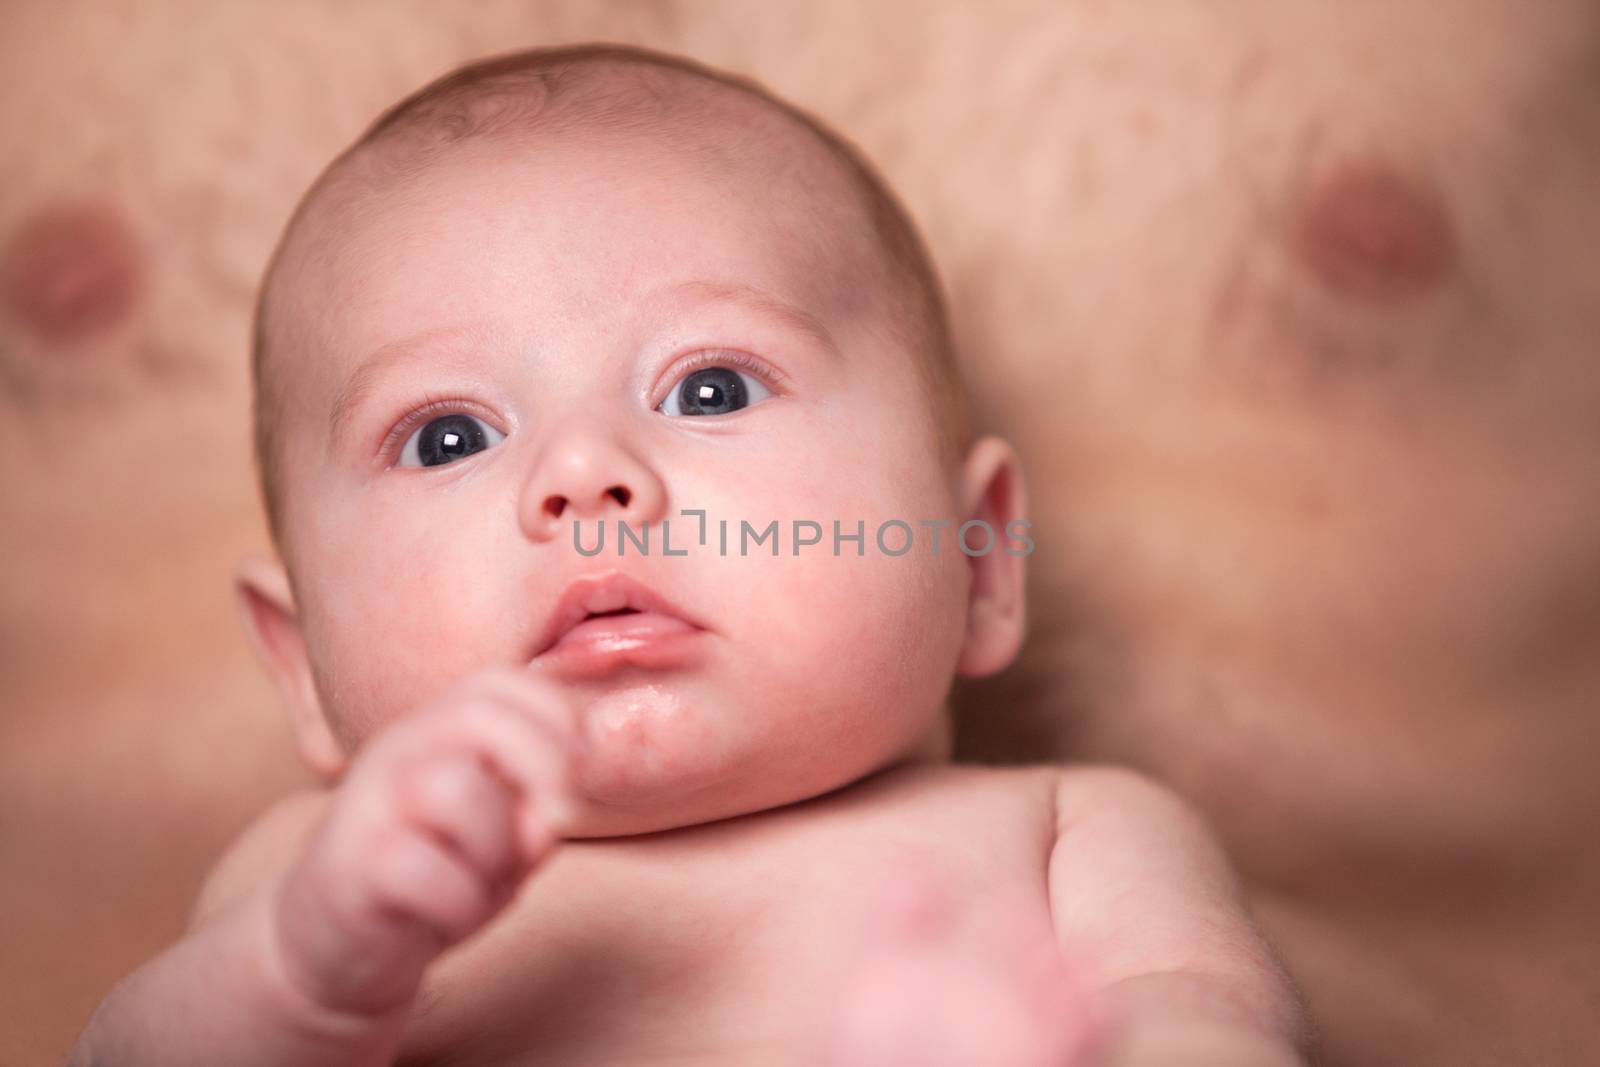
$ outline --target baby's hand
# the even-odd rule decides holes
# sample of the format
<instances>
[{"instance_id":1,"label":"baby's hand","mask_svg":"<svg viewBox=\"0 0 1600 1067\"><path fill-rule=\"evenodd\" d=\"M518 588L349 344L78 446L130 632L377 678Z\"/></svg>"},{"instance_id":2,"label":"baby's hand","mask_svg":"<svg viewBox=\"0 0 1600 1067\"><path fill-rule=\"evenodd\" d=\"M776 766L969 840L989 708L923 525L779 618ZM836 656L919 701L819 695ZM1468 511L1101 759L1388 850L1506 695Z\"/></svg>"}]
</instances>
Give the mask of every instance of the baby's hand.
<instances>
[{"instance_id":1,"label":"baby's hand","mask_svg":"<svg viewBox=\"0 0 1600 1067\"><path fill-rule=\"evenodd\" d=\"M284 977L294 989L322 1010L373 1017L405 1007L414 997L425 969L441 952L479 930L511 900L523 880L553 849L570 813L573 764L582 746L572 708L557 689L527 673L501 669L474 676L434 702L387 727L360 751L333 797L324 820L278 888L274 920Z\"/></svg>"},{"instance_id":2,"label":"baby's hand","mask_svg":"<svg viewBox=\"0 0 1600 1067\"><path fill-rule=\"evenodd\" d=\"M839 1007L826 1032L823 1065L835 1067L1087 1067L1101 1030L1086 984L1066 967L1042 901L1021 890L982 901L968 914L959 914L952 898L931 879L910 873L882 890L856 971L843 989Z\"/></svg>"}]
</instances>

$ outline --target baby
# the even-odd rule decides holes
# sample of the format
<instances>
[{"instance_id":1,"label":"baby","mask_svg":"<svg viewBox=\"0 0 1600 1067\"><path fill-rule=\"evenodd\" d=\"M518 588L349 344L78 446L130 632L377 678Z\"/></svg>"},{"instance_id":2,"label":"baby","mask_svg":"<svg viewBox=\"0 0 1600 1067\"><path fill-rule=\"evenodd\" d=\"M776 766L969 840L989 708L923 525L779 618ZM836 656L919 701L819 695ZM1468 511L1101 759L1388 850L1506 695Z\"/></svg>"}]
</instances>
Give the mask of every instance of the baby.
<instances>
[{"instance_id":1,"label":"baby","mask_svg":"<svg viewBox=\"0 0 1600 1067\"><path fill-rule=\"evenodd\" d=\"M256 332L257 444L271 523L283 563L245 566L239 584L251 631L287 700L300 753L335 785L284 801L243 835L208 879L187 936L120 984L92 1017L71 1062L99 1067L434 1064L1255 1065L1300 1064L1301 1016L1283 974L1252 928L1219 850L1178 800L1130 773L1103 769L953 767L943 706L953 678L1005 668L1024 635L1025 490L1013 452L996 438L970 439L933 270L897 202L847 143L755 86L667 56L610 46L507 55L460 70L396 105L322 174L291 221L264 281Z\"/></svg>"}]
</instances>

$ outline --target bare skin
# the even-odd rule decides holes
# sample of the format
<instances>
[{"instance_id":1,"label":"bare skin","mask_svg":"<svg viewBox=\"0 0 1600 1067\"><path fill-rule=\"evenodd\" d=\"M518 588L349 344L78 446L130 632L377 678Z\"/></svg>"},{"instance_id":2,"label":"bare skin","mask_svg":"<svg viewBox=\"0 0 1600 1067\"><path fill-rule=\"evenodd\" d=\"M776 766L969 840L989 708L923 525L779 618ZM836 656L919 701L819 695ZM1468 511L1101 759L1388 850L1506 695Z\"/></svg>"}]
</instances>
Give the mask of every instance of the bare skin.
<instances>
[{"instance_id":1,"label":"bare skin","mask_svg":"<svg viewBox=\"0 0 1600 1067\"><path fill-rule=\"evenodd\" d=\"M1329 1064L1542 1064L1596 1059L1595 788L1583 756L1600 744L1592 708L1593 568L1592 454L1593 221L1595 42L1592 5L1565 0L1391 4L1275 3L1064 4L1002 16L963 7L903 20L888 6L805 4L803 16L750 19L741 6L623 8L351 9L336 22L299 10L7 3L8 94L0 99L1 230L8 244L63 194L111 204L143 240L141 295L115 329L57 338L7 304L0 318L9 486L21 502L0 524L0 656L9 689L0 750L2 906L33 921L0 925L0 1043L27 1061L58 1059L112 980L176 933L204 869L231 834L273 797L301 781L279 713L221 595L236 557L265 543L249 490L242 341L253 282L295 194L382 98L455 62L544 34L639 40L747 70L837 119L885 165L930 230L986 412L1020 444L1036 485L1035 630L1017 682L971 695L965 750L1026 760L1059 754L1125 759L1165 777L1208 814L1241 862L1257 908L1306 985ZM1386 270L1336 238L1307 258L1293 217L1306 162L1376 155L1407 165L1430 159L1426 184L1447 204L1456 264L1418 301L1432 255L1400 254ZM1293 597L1241 581L1264 565L1292 578ZM1408 573L1391 545L1421 545L1435 569ZM1416 422L1377 415L1439 403L1457 413ZM115 271L84 291L126 308ZM1286 518L1295 499L1329 506L1324 520ZM1528 377L1502 390L1492 376L1511 366ZM132 455L163 460L130 480ZM193 447L169 447L175 420ZM1463 325L1482 312L1503 328Z\"/></svg>"},{"instance_id":2,"label":"bare skin","mask_svg":"<svg viewBox=\"0 0 1600 1067\"><path fill-rule=\"evenodd\" d=\"M1383 14L1376 5L1260 6L1254 35L1170 76L1214 101L1215 114L1162 91L1152 62L1143 89L1085 95L1085 114L1128 116L1116 134L1094 117L1054 155L1065 168L1080 149L1109 215L1094 220L1087 201L1060 224L1074 253L1043 240L1025 255L1039 266L1014 290L970 274L971 336L1043 309L1058 279L1085 278L1039 347L1061 359L1014 362L1013 376L977 377L1054 393L1051 406L1018 403L996 388L989 403L1035 465L1042 536L1054 542L1035 572L1039 629L1018 672L969 694L967 753L1040 752L1130 763L1175 785L1213 818L1248 879L1258 911L1308 988L1329 1063L1373 1065L1586 1063L1600 1055L1600 944L1592 902L1600 886L1599 789L1586 757L1599 742L1600 542L1600 364L1592 354L1600 297L1600 221L1591 205L1600 175L1600 27L1592 5L1466 5ZM992 707L1026 709L1007 722Z\"/></svg>"},{"instance_id":3,"label":"bare skin","mask_svg":"<svg viewBox=\"0 0 1600 1067\"><path fill-rule=\"evenodd\" d=\"M532 95L534 120L510 132L451 141L424 166L396 168L392 143L368 146L319 185L273 260L262 317L282 558L247 564L237 587L258 645L281 687L304 759L337 783L324 806L293 802L312 824L302 848L267 848L266 870L242 889L225 873L201 924L108 996L74 1052L75 1065L295 1067L403 1062L788 1063L990 1063L1000 1067L1297 1067L1303 1033L1288 979L1252 928L1221 853L1181 803L1129 774L934 771L884 793L856 784L909 762L943 758L949 681L1003 670L1023 640L1025 550L990 544L873 551L703 551L583 553L581 531L667 529L693 506L719 526L814 515L833 526L886 519L1009 532L1026 519L1024 480L1008 445L989 436L949 454L918 346L846 169L779 108L705 78L601 55L557 68L562 94L544 99L542 79L491 89ZM859 959L861 891L894 870L926 901ZM532 875L520 910L451 966L435 961L503 911ZM636 109L625 123L593 119L594 100Z\"/></svg>"},{"instance_id":4,"label":"bare skin","mask_svg":"<svg viewBox=\"0 0 1600 1067\"><path fill-rule=\"evenodd\" d=\"M120 985L92 1020L72 1064L403 1065L637 1064L1038 1065L1200 1064L1289 1067L1304 1036L1299 1010L1277 964L1250 928L1225 859L1174 797L1123 771L981 770L915 761L811 802L643 836L562 841L550 811L575 804L586 744L559 691L526 673L483 674L379 735L336 790L285 799L232 848L205 887L190 935Z\"/></svg>"}]
</instances>

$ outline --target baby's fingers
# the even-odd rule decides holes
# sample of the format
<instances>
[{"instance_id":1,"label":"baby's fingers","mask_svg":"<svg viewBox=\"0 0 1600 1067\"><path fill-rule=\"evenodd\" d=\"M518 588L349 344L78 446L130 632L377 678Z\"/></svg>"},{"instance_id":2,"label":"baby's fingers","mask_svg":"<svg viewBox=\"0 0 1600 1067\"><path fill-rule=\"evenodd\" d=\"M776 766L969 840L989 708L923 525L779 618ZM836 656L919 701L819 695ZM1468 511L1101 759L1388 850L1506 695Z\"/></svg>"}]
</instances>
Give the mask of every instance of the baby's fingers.
<instances>
[{"instance_id":1,"label":"baby's fingers","mask_svg":"<svg viewBox=\"0 0 1600 1067\"><path fill-rule=\"evenodd\" d=\"M518 801L515 793L477 754L463 752L427 761L400 786L402 808L416 824L454 850L485 879L503 878L513 865L514 853L512 806Z\"/></svg>"},{"instance_id":2,"label":"baby's fingers","mask_svg":"<svg viewBox=\"0 0 1600 1067\"><path fill-rule=\"evenodd\" d=\"M523 740L500 751L504 758L494 764L518 793L519 802L513 824L514 838L527 863L536 862L571 824L576 814L576 772L584 752L584 743L578 731L575 704L551 683L519 672L492 672L480 678L486 702L500 712L498 724L484 724L498 735L519 734Z\"/></svg>"},{"instance_id":3,"label":"baby's fingers","mask_svg":"<svg viewBox=\"0 0 1600 1067\"><path fill-rule=\"evenodd\" d=\"M507 835L522 865L533 865L548 851L555 832L567 826L573 806L573 753L530 724L523 716L494 699L484 698L453 711L450 729L440 743L443 751L453 750L467 757L479 759L502 783L507 792L502 804L509 809ZM531 825L543 826L547 832L537 837L527 832Z\"/></svg>"},{"instance_id":4,"label":"baby's fingers","mask_svg":"<svg viewBox=\"0 0 1600 1067\"><path fill-rule=\"evenodd\" d=\"M436 841L419 834L401 834L374 855L369 885L380 908L398 920L418 922L436 936L440 949L455 944L480 928L491 916L497 902L486 882L468 869L460 857Z\"/></svg>"},{"instance_id":5,"label":"baby's fingers","mask_svg":"<svg viewBox=\"0 0 1600 1067\"><path fill-rule=\"evenodd\" d=\"M1085 966L1064 956L1046 904L1035 889L1019 885L995 892L979 905L969 935L975 953L983 954L992 972L1006 975L1018 1009L1032 1020L1037 1042L1028 1062L1069 1065L1086 1062L1101 1034L1103 1023L1094 1001L1091 975Z\"/></svg>"},{"instance_id":6,"label":"baby's fingers","mask_svg":"<svg viewBox=\"0 0 1600 1067\"><path fill-rule=\"evenodd\" d=\"M584 744L576 703L555 683L524 670L499 668L483 672L475 680L482 690L521 715L566 750L577 753L582 751Z\"/></svg>"},{"instance_id":7,"label":"baby's fingers","mask_svg":"<svg viewBox=\"0 0 1600 1067\"><path fill-rule=\"evenodd\" d=\"M1037 889L1022 887L997 892L973 906L960 907L941 878L910 863L882 886L871 911L860 957L832 1023L822 1062L835 1067L964 1067L980 1063L990 1067L1071 1067L1084 1062L1094 1030L1086 990L1063 962L1046 905Z\"/></svg>"}]
</instances>

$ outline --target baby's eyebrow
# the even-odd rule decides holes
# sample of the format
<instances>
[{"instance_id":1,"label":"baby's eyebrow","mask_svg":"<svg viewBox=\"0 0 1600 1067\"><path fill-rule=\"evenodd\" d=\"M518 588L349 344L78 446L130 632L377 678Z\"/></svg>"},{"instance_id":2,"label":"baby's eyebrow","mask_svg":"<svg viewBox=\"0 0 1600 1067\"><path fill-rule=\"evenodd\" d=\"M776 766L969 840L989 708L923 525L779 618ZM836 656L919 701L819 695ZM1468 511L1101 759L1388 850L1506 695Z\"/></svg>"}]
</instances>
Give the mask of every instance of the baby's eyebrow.
<instances>
[{"instance_id":1,"label":"baby's eyebrow","mask_svg":"<svg viewBox=\"0 0 1600 1067\"><path fill-rule=\"evenodd\" d=\"M453 326L434 329L386 343L366 355L335 393L330 412L330 433L336 440L341 434L341 429L347 425L349 416L362 402L378 380L389 367L422 349L434 347L453 348L465 342L482 344L488 332L476 326Z\"/></svg>"},{"instance_id":2,"label":"baby's eyebrow","mask_svg":"<svg viewBox=\"0 0 1600 1067\"><path fill-rule=\"evenodd\" d=\"M329 419L331 440L339 441L351 415L360 405L376 383L391 366L427 349L444 356L463 347L481 347L489 341L489 332L485 327L469 325L437 328L386 343L366 355L334 394ZM783 300L772 293L744 283L698 280L676 284L665 295L738 305L775 320L808 337L833 358L841 358L840 350L820 318L805 309Z\"/></svg>"},{"instance_id":3,"label":"baby's eyebrow","mask_svg":"<svg viewBox=\"0 0 1600 1067\"><path fill-rule=\"evenodd\" d=\"M832 336L819 318L809 311L785 301L771 293L748 284L727 282L698 280L677 284L669 291L672 295L695 297L715 301L744 305L759 313L779 320L789 327L807 335L831 355L839 358L840 352Z\"/></svg>"}]
</instances>

